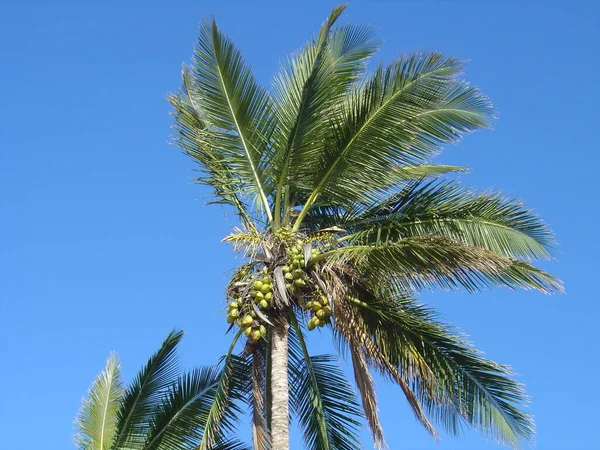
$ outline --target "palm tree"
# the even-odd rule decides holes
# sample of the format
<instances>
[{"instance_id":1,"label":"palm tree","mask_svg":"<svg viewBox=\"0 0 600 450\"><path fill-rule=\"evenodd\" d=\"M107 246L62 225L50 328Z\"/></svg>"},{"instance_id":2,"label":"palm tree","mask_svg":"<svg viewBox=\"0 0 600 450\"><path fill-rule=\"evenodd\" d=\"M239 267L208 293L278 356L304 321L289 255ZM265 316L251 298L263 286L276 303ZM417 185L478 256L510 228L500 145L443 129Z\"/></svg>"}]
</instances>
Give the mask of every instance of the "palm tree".
<instances>
[{"instance_id":1,"label":"palm tree","mask_svg":"<svg viewBox=\"0 0 600 450\"><path fill-rule=\"evenodd\" d=\"M250 377L254 448L289 449L289 405L303 429L306 449L358 449L357 429L359 413L352 391L330 356L310 356L305 331L323 327L329 329L341 353L349 355L363 410L377 447L385 447L371 372L377 372L400 387L416 417L436 437L433 422L456 434L464 423L503 443L515 446L534 437L534 422L522 408L525 393L506 367L483 358L458 331L439 321L432 310L420 304L415 296L424 289L442 288L475 292L495 286L530 289L548 293L563 289L559 280L532 265L532 261L551 257L553 235L543 222L519 201L494 192L478 192L461 186L451 175L462 167L436 165L432 161L445 144L458 142L465 133L489 126L495 111L486 97L462 79L463 61L436 53L407 55L367 73L368 60L379 49L372 28L353 25L333 26L346 6L336 7L313 39L286 60L268 90L260 86L235 45L220 31L214 19L202 23L192 65L183 67L181 91L169 97L174 109L176 144L199 164L202 173L198 181L212 188L214 201L239 215L239 225L225 239L246 257L227 285L227 321L235 336L222 367L218 399L210 413L199 449L204 449L222 435L229 391L246 378L232 375L234 357L248 361L246 377ZM241 338L246 344L242 354L236 356L233 349Z\"/></svg>"},{"instance_id":2,"label":"palm tree","mask_svg":"<svg viewBox=\"0 0 600 450\"><path fill-rule=\"evenodd\" d=\"M200 368L178 376L176 348L182 337L183 332L171 332L160 348L139 372L127 388L123 383L119 359L114 353L109 356L104 369L95 380L90 388L77 418L75 442L79 450L182 450L193 449L200 442L207 414L213 404L220 372L215 368ZM234 440L219 440L209 447L213 450L248 450L246 446ZM230 398L236 398L237 393L231 390Z\"/></svg>"}]
</instances>

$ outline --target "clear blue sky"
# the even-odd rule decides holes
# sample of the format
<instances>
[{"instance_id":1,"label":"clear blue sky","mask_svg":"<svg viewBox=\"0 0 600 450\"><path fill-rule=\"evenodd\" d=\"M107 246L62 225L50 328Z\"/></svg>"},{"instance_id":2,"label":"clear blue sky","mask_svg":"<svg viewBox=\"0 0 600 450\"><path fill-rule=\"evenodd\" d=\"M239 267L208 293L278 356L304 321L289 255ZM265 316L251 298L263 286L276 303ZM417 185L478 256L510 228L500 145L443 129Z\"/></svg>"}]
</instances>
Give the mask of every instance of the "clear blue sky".
<instances>
[{"instance_id":1,"label":"clear blue sky","mask_svg":"<svg viewBox=\"0 0 600 450\"><path fill-rule=\"evenodd\" d=\"M207 14L215 14L221 27L238 43L261 81L267 83L283 56L301 45L318 27L335 2L175 1L3 1L0 7L0 381L1 450L71 449L72 422L87 388L111 350L118 350L129 379L173 327L187 331L181 350L183 366L213 363L226 347L221 300L228 270L236 264L231 251L219 242L235 223L217 207L204 207L206 191L192 183L194 165L168 142L171 121L165 95L178 87L181 63L190 59L199 21ZM472 167L463 182L481 188L494 187L522 197L544 217L555 231L561 246L556 262L543 265L564 279L568 294L559 296L501 290L479 295L436 293L422 297L462 330L491 358L512 365L532 397L531 410L537 419L539 449L592 449L597 442L598 372L598 276L598 198L599 8L594 0L402 1L388 1L351 2L343 21L376 24L385 43L379 59L389 61L400 53L415 50L437 50L470 60L466 77L491 97L501 114L494 131L479 132L444 153L440 161ZM391 449L490 449L498 447L469 431L457 440L445 436L439 445L415 422L399 390L378 380L384 429ZM314 352L329 351L330 346L311 338ZM295 437L293 449L303 448Z\"/></svg>"}]
</instances>

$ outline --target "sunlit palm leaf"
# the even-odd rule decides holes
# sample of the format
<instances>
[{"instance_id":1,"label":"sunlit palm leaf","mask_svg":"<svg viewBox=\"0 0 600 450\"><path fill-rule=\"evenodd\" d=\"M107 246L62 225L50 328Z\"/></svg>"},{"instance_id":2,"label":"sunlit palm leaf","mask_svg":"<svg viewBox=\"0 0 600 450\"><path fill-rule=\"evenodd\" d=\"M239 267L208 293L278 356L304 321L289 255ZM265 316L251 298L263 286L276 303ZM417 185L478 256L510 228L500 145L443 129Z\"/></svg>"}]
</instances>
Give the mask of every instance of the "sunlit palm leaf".
<instances>
[{"instance_id":1,"label":"sunlit palm leaf","mask_svg":"<svg viewBox=\"0 0 600 450\"><path fill-rule=\"evenodd\" d=\"M237 403L244 398L244 387L251 378L251 369L247 361L242 357L232 354L233 348L242 332L238 332L234 338L227 355L223 358L217 378L217 383L214 397L206 415L203 435L196 450L209 450L233 430L238 421L238 415L242 412Z\"/></svg>"},{"instance_id":2,"label":"sunlit palm leaf","mask_svg":"<svg viewBox=\"0 0 600 450\"><path fill-rule=\"evenodd\" d=\"M430 235L446 236L470 245L477 246L511 258L530 259L548 259L554 243L553 234L538 216L524 207L521 201L508 199L498 193L479 193L453 182L438 183L412 183L397 194L340 225L352 232L344 239L349 243L374 243L411 237Z\"/></svg>"},{"instance_id":3,"label":"sunlit palm leaf","mask_svg":"<svg viewBox=\"0 0 600 450\"><path fill-rule=\"evenodd\" d=\"M268 156L269 150L268 142L274 126L271 100L269 94L257 84L250 69L243 60L239 51L230 40L219 31L215 21L207 21L202 24L188 86L190 102L199 115L206 123L205 144L214 146L214 150L227 162L227 168L241 180L246 188L251 190L258 198L267 217L271 220L271 211L264 187L268 175L264 169L264 159Z\"/></svg>"},{"instance_id":4,"label":"sunlit palm leaf","mask_svg":"<svg viewBox=\"0 0 600 450\"><path fill-rule=\"evenodd\" d=\"M108 359L105 368L98 376L88 392L88 397L83 400L83 404L76 421L77 433L75 438L77 446L83 450L109 450L115 435L117 424L117 414L120 406L121 398L124 392L119 359L115 354L111 354Z\"/></svg>"},{"instance_id":5,"label":"sunlit palm leaf","mask_svg":"<svg viewBox=\"0 0 600 450\"><path fill-rule=\"evenodd\" d=\"M470 292L476 292L496 286L505 286L511 288L535 289L545 293L562 292L562 284L558 279L525 262L505 257L481 248L464 244L449 238L434 236L418 236L395 241L389 241L376 245L350 245L324 253L314 259L328 259L332 265L347 262L355 266L359 274L363 272L375 282L381 282L391 279L401 292L413 292L428 288L440 287L450 289L463 288Z\"/></svg>"},{"instance_id":6,"label":"sunlit palm leaf","mask_svg":"<svg viewBox=\"0 0 600 450\"><path fill-rule=\"evenodd\" d=\"M192 449L199 444L206 419L215 394L219 374L216 368L197 369L182 376L177 380L176 384L171 387L163 399L161 405L154 413L151 419L149 433L143 450L187 450Z\"/></svg>"},{"instance_id":7,"label":"sunlit palm leaf","mask_svg":"<svg viewBox=\"0 0 600 450\"><path fill-rule=\"evenodd\" d=\"M448 432L455 434L460 432L460 424L465 423L481 430L487 435L505 444L517 447L521 439L530 440L535 436L532 418L521 409L527 402L521 385L512 379L512 373L509 368L486 359L460 334L436 320L432 311L407 298L392 297L382 291L383 298L370 298L363 302L355 302L354 311L360 319L356 321L361 333L365 334L392 366L397 367L402 377L411 385L432 418L445 427Z\"/></svg>"},{"instance_id":8,"label":"sunlit palm leaf","mask_svg":"<svg viewBox=\"0 0 600 450\"><path fill-rule=\"evenodd\" d=\"M189 82L184 82L184 90L178 95L169 95L169 100L175 110L173 114L177 123L175 127L177 134L174 140L181 149L199 163L202 175L196 179L198 183L210 186L213 190L213 198L211 203L231 205L248 226L254 226L250 218L249 207L246 203L246 194L243 180L237 177L227 161L216 150L217 143L211 141L212 137L205 124L199 117L197 110L192 106L188 90ZM189 79L189 71L184 67L183 76L184 80Z\"/></svg>"},{"instance_id":9,"label":"sunlit palm leaf","mask_svg":"<svg viewBox=\"0 0 600 450\"><path fill-rule=\"evenodd\" d=\"M372 27L344 26L332 31L332 26L346 7L343 5L334 9L322 27L316 40L312 40L301 50L290 58L274 79L274 96L280 131L272 170L278 179L276 190L277 199L276 206L277 212L284 196L289 207L290 191L302 191L303 178L299 173L300 166L307 163L307 155L319 152L325 140L329 110L339 102L355 81L361 77L367 60L378 48Z\"/></svg>"},{"instance_id":10,"label":"sunlit palm leaf","mask_svg":"<svg viewBox=\"0 0 600 450\"><path fill-rule=\"evenodd\" d=\"M118 414L118 424L114 444L115 448L139 449L143 447L152 416L159 406L162 399L168 388L176 382L178 367L176 356L176 348L184 333L180 331L173 331L168 336L158 351L152 356L130 384L123 396L122 404Z\"/></svg>"},{"instance_id":11,"label":"sunlit palm leaf","mask_svg":"<svg viewBox=\"0 0 600 450\"><path fill-rule=\"evenodd\" d=\"M339 115L339 123L330 122L334 135L321 154L321 162L310 166L304 175L311 178L312 192L299 216L296 228L322 193L344 205L359 201L372 192L391 185L393 181L388 176L390 169L399 165L410 165L423 163L440 149L440 145L457 140L462 134L487 125L492 112L491 106L484 96L457 78L462 69L462 62L433 53L428 55L415 54L401 59L386 69L379 69L365 85L348 98Z\"/></svg>"}]
</instances>

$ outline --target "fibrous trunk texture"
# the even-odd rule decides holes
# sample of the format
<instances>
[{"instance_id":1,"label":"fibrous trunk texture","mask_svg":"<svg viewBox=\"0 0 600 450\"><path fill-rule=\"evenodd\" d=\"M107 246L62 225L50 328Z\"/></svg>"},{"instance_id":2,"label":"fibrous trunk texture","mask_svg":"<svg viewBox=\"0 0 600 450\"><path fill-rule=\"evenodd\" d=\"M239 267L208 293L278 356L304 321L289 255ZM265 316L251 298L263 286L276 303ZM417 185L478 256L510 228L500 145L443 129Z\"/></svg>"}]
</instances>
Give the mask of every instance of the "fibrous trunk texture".
<instances>
[{"instance_id":1,"label":"fibrous trunk texture","mask_svg":"<svg viewBox=\"0 0 600 450\"><path fill-rule=\"evenodd\" d=\"M274 325L272 329L271 356L271 394L272 398L271 409L271 430L272 448L275 450L289 450L289 393L288 370L288 337L289 323L287 317L283 316Z\"/></svg>"}]
</instances>

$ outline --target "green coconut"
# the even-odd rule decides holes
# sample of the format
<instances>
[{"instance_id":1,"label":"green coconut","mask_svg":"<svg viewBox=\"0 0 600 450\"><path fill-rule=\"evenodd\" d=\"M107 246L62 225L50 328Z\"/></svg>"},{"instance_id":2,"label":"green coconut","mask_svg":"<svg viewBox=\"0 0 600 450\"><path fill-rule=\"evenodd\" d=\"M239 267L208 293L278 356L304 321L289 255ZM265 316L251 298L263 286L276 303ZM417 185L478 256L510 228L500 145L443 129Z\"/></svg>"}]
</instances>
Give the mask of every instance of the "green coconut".
<instances>
[{"instance_id":1,"label":"green coconut","mask_svg":"<svg viewBox=\"0 0 600 450\"><path fill-rule=\"evenodd\" d=\"M244 332L246 336L250 336L252 332L252 328L251 326L247 326L244 330Z\"/></svg>"},{"instance_id":2,"label":"green coconut","mask_svg":"<svg viewBox=\"0 0 600 450\"><path fill-rule=\"evenodd\" d=\"M262 308L268 308L270 303L265 300L261 300L259 304Z\"/></svg>"},{"instance_id":3,"label":"green coconut","mask_svg":"<svg viewBox=\"0 0 600 450\"><path fill-rule=\"evenodd\" d=\"M304 277L304 273L305 274L303 270L298 268L293 271L292 274L294 278L299 278Z\"/></svg>"},{"instance_id":4,"label":"green coconut","mask_svg":"<svg viewBox=\"0 0 600 450\"><path fill-rule=\"evenodd\" d=\"M232 309L229 311L229 315L234 318L240 317L239 316L239 311L236 307L236 309Z\"/></svg>"},{"instance_id":5,"label":"green coconut","mask_svg":"<svg viewBox=\"0 0 600 450\"><path fill-rule=\"evenodd\" d=\"M322 319L326 318L327 315L323 308L315 312L317 318Z\"/></svg>"},{"instance_id":6,"label":"green coconut","mask_svg":"<svg viewBox=\"0 0 600 450\"><path fill-rule=\"evenodd\" d=\"M264 299L267 301L271 301L272 297L272 292L269 292L264 295Z\"/></svg>"},{"instance_id":7,"label":"green coconut","mask_svg":"<svg viewBox=\"0 0 600 450\"><path fill-rule=\"evenodd\" d=\"M260 290L263 294L267 294L267 293L271 292L272 288L270 284L263 284Z\"/></svg>"},{"instance_id":8,"label":"green coconut","mask_svg":"<svg viewBox=\"0 0 600 450\"><path fill-rule=\"evenodd\" d=\"M254 320L252 316L250 315L246 315L242 320L243 325L246 326L251 325Z\"/></svg>"},{"instance_id":9,"label":"green coconut","mask_svg":"<svg viewBox=\"0 0 600 450\"><path fill-rule=\"evenodd\" d=\"M299 278L294 280L294 285L298 287L302 287L306 286L306 282L303 279Z\"/></svg>"},{"instance_id":10,"label":"green coconut","mask_svg":"<svg viewBox=\"0 0 600 450\"><path fill-rule=\"evenodd\" d=\"M260 339L261 338L261 334L260 330L256 329L252 331L251 334L252 339L256 341Z\"/></svg>"},{"instance_id":11,"label":"green coconut","mask_svg":"<svg viewBox=\"0 0 600 450\"><path fill-rule=\"evenodd\" d=\"M253 283L253 289L257 291L260 290L263 284L262 281L258 280Z\"/></svg>"}]
</instances>

